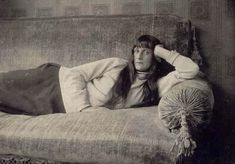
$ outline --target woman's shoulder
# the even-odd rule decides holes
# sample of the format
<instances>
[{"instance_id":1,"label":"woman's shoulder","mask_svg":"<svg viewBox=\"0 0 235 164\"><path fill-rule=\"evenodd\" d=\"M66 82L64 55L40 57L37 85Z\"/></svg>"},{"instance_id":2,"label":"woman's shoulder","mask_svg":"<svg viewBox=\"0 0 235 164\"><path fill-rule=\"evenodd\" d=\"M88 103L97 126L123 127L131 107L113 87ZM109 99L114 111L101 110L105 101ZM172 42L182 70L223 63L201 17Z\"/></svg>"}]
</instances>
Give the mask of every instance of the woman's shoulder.
<instances>
[{"instance_id":1,"label":"woman's shoulder","mask_svg":"<svg viewBox=\"0 0 235 164\"><path fill-rule=\"evenodd\" d=\"M78 66L70 67L61 66L62 68L74 70L84 69L97 68L108 68L122 66L120 67L125 67L128 63L129 62L125 59L117 57L111 57L109 58L99 59L94 61L79 65Z\"/></svg>"},{"instance_id":2,"label":"woman's shoulder","mask_svg":"<svg viewBox=\"0 0 235 164\"><path fill-rule=\"evenodd\" d=\"M128 63L128 61L126 59L118 57L111 57L109 58L101 59L96 62L100 62L109 63L115 65L127 65Z\"/></svg>"}]
</instances>

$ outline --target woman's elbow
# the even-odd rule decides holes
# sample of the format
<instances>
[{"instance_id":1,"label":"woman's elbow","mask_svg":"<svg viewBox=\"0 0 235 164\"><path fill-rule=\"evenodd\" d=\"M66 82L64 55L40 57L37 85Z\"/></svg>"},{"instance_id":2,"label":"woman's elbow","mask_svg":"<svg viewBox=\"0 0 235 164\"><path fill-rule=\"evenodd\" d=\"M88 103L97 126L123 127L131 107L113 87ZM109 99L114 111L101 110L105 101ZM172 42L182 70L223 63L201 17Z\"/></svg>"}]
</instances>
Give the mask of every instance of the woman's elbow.
<instances>
[{"instance_id":1,"label":"woman's elbow","mask_svg":"<svg viewBox=\"0 0 235 164\"><path fill-rule=\"evenodd\" d=\"M195 63L194 65L194 69L193 70L194 77L198 74L200 69L198 65L198 64Z\"/></svg>"},{"instance_id":2,"label":"woman's elbow","mask_svg":"<svg viewBox=\"0 0 235 164\"><path fill-rule=\"evenodd\" d=\"M195 63L194 63L191 68L191 70L189 74L188 73L188 78L191 79L196 77L199 72L199 66Z\"/></svg>"}]
</instances>

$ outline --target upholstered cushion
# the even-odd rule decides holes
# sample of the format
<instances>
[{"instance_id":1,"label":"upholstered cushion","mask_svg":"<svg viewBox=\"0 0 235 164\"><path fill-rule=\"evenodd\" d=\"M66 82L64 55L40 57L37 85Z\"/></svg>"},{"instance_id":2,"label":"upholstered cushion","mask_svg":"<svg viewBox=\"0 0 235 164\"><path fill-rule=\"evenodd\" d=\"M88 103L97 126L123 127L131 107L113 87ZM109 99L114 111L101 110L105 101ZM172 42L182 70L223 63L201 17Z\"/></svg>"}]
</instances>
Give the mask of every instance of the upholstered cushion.
<instances>
[{"instance_id":1,"label":"upholstered cushion","mask_svg":"<svg viewBox=\"0 0 235 164\"><path fill-rule=\"evenodd\" d=\"M214 100L211 88L205 81L197 79L199 80L188 80L181 83L176 86L169 92L160 100L158 108L159 110L159 116L165 126L170 129L176 129L180 127L181 120L181 116L180 112L183 110L186 114L188 124L193 128L199 128L199 126L209 125L208 124L212 115L212 112Z\"/></svg>"},{"instance_id":2,"label":"upholstered cushion","mask_svg":"<svg viewBox=\"0 0 235 164\"><path fill-rule=\"evenodd\" d=\"M172 146L175 136L162 126L157 116L158 112L156 106L145 108L116 110L85 112L65 114L56 114L40 116L11 115L0 112L0 154L12 154L26 157L48 159L53 161L91 163L129 163L127 164L134 163L150 163L151 160L154 163L172 163L174 156L170 151L171 146Z\"/></svg>"},{"instance_id":3,"label":"upholstered cushion","mask_svg":"<svg viewBox=\"0 0 235 164\"><path fill-rule=\"evenodd\" d=\"M152 15L124 16L107 16L97 17L91 16L85 17L38 19L22 19L0 20L0 59L1 71L5 71L25 68L34 67L46 62L54 62L68 66L72 66L93 61L99 59L110 57L119 57L128 58L134 43L139 36L145 34L150 34L159 38L168 49L175 49L183 55L190 56L191 43L190 42L191 31L189 22L179 17L171 15Z\"/></svg>"}]
</instances>

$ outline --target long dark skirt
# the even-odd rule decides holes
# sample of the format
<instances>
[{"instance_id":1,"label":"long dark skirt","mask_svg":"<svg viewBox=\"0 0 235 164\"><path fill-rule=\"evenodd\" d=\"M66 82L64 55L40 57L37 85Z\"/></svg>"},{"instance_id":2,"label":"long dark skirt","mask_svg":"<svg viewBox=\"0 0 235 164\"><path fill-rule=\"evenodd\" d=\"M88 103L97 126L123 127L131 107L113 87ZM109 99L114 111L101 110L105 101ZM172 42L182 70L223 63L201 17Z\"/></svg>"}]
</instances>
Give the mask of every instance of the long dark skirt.
<instances>
[{"instance_id":1,"label":"long dark skirt","mask_svg":"<svg viewBox=\"0 0 235 164\"><path fill-rule=\"evenodd\" d=\"M65 113L60 87L59 80L59 70L60 66L56 64L47 63L33 69L12 71L4 73L0 73L0 111L15 114L40 115L55 113Z\"/></svg>"}]
</instances>

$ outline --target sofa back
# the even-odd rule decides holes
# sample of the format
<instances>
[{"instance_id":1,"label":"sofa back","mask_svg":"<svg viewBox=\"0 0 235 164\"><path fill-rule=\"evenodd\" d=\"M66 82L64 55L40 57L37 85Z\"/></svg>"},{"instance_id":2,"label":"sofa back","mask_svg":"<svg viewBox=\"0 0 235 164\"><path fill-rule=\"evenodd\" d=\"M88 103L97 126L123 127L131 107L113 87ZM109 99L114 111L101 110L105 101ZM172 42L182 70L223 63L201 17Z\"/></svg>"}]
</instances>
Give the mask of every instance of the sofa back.
<instances>
[{"instance_id":1,"label":"sofa back","mask_svg":"<svg viewBox=\"0 0 235 164\"><path fill-rule=\"evenodd\" d=\"M37 66L46 62L55 62L67 66L73 66L99 59L116 56L126 58L130 55L133 44L138 36L145 34L150 34L159 38L165 45L168 49L175 49L184 55L190 56L191 50L191 29L190 22L176 16L168 15L138 15L134 16L102 16L98 17L90 16L59 18L27 19L5 19L0 20L0 61L1 71L5 71L25 68Z\"/></svg>"}]
</instances>

